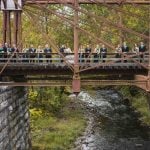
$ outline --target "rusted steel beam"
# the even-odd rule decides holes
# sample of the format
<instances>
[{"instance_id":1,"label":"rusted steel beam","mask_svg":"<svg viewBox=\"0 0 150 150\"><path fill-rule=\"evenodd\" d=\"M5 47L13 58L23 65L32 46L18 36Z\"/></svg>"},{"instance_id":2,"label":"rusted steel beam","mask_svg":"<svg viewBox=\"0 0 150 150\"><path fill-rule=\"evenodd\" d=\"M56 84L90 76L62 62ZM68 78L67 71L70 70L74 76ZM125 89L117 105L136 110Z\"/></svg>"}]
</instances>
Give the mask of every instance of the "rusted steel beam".
<instances>
[{"instance_id":1,"label":"rusted steel beam","mask_svg":"<svg viewBox=\"0 0 150 150\"><path fill-rule=\"evenodd\" d=\"M0 86L38 86L42 87L43 86L51 87L55 87L59 86L57 87L64 86L71 86L71 83L65 82L56 82L58 83L54 82L45 82L47 83L39 82L34 83L28 82L0 82Z\"/></svg>"},{"instance_id":2,"label":"rusted steel beam","mask_svg":"<svg viewBox=\"0 0 150 150\"><path fill-rule=\"evenodd\" d=\"M118 22L119 26L123 26L123 23L122 12L118 12L119 20ZM122 44L124 40L124 33L120 28L119 32L120 40L120 44ZM121 7L123 6L118 6Z\"/></svg>"},{"instance_id":3,"label":"rusted steel beam","mask_svg":"<svg viewBox=\"0 0 150 150\"><path fill-rule=\"evenodd\" d=\"M145 35L141 33L139 33L131 29L124 26L121 26L115 23L114 23L102 16L96 15L92 13L87 11L84 9L82 9L78 7L78 8L73 6L73 5L68 4L64 2L63 4L69 7L82 13L89 16L89 17L94 18L98 20L104 21L105 23L111 26L126 32L131 33L135 35L143 38L149 40L150 38L150 37ZM59 0L53 0L57 2ZM34 1L36 0L31 0Z\"/></svg>"},{"instance_id":4,"label":"rusted steel beam","mask_svg":"<svg viewBox=\"0 0 150 150\"><path fill-rule=\"evenodd\" d=\"M74 69L72 64L67 61L63 54L59 52L59 48L55 42L54 42L50 36L45 33L42 33L42 37L43 35L44 39L45 37L48 42L48 43L52 44L51 45L60 56L64 61L64 62L71 70L71 71L75 72L74 71L73 69ZM35 21L36 23L36 19L34 15L35 14L33 14L30 12L25 12L25 13L29 18L31 21L31 22L33 25L34 26ZM41 29L40 31L39 26L35 26L39 31L40 33L41 31Z\"/></svg>"},{"instance_id":5,"label":"rusted steel beam","mask_svg":"<svg viewBox=\"0 0 150 150\"><path fill-rule=\"evenodd\" d=\"M69 23L73 26L75 26L75 24L63 16L58 14L55 12L51 10L49 10L45 7L43 7L34 0L31 1L35 2L39 7L40 8L41 8L47 11L48 12L52 13L58 17ZM140 33L136 33L133 31L129 31L131 30L127 28L123 30L126 30L124 31L130 32L143 37L144 36L144 37L149 39L150 38L144 35L139 34ZM101 41L100 38L98 38L99 40L100 41L106 45L111 48L114 49L114 47L109 44L101 39ZM70 7L81 12L85 13L86 12L82 12L84 11L71 5L65 5ZM82 30L82 32L84 32L86 31L83 31L83 29L79 28L80 32ZM120 30L121 29L124 28L119 26ZM93 16L93 14L89 14L92 15L94 18L95 16L96 15ZM65 1L64 4L66 4ZM95 38L95 36L92 37ZM53 0L56 1L58 0ZM112 24L111 22L110 24ZM87 30L86 32L87 33ZM91 33L90 34L91 36Z\"/></svg>"},{"instance_id":6,"label":"rusted steel beam","mask_svg":"<svg viewBox=\"0 0 150 150\"><path fill-rule=\"evenodd\" d=\"M18 33L18 15L17 11L14 11L14 30L13 39L13 43L17 45L18 35L17 37Z\"/></svg>"},{"instance_id":7,"label":"rusted steel beam","mask_svg":"<svg viewBox=\"0 0 150 150\"><path fill-rule=\"evenodd\" d=\"M51 86L49 87L54 86L71 86L71 80L52 80L54 81L38 82L39 81L30 82L32 81L28 82L0 82L0 86ZM146 84L147 80L143 80L145 79L141 80L81 80L81 86L91 85L95 86L106 85L133 85L142 84Z\"/></svg>"},{"instance_id":8,"label":"rusted steel beam","mask_svg":"<svg viewBox=\"0 0 150 150\"><path fill-rule=\"evenodd\" d=\"M48 9L45 7L37 3L36 3L39 8L40 9L48 11L47 12L51 14L51 13L55 15L59 18L67 22L72 26L74 27L75 26L74 22L73 22L69 20L67 19L69 18L64 17L64 16L59 14L52 10ZM87 34L91 36L98 41L104 44L110 48L113 49L115 49L115 47L114 47L110 44L109 43L104 41L103 39L99 38L96 37L87 31L79 27L78 28L77 26L78 30L82 31L82 32ZM74 7L70 5L70 7L73 7L74 9ZM34 1L35 3L35 0L31 0Z\"/></svg>"},{"instance_id":9,"label":"rusted steel beam","mask_svg":"<svg viewBox=\"0 0 150 150\"><path fill-rule=\"evenodd\" d=\"M7 17L7 33L6 31L7 35L6 33L6 39L9 45L11 45L11 18L10 17L11 11L6 11Z\"/></svg>"},{"instance_id":10,"label":"rusted steel beam","mask_svg":"<svg viewBox=\"0 0 150 150\"><path fill-rule=\"evenodd\" d=\"M7 31L7 15L6 11L3 11L3 44L6 43Z\"/></svg>"},{"instance_id":11,"label":"rusted steel beam","mask_svg":"<svg viewBox=\"0 0 150 150\"><path fill-rule=\"evenodd\" d=\"M148 90L147 87L147 80L143 79L139 79L135 80L81 80L81 86L83 87L88 85L95 86L99 86L106 85L104 86L112 85L116 85L120 86L124 85L131 86L136 86L148 92L150 92L149 88ZM71 80L60 80L62 81L58 80L59 81L55 80L57 81L36 82L35 81L33 82L0 82L0 86L16 86L14 87L19 86L32 86L49 87L58 87L67 86L71 86ZM79 92L75 92L75 93L79 93L80 91Z\"/></svg>"},{"instance_id":12,"label":"rusted steel beam","mask_svg":"<svg viewBox=\"0 0 150 150\"><path fill-rule=\"evenodd\" d=\"M142 84L146 84L147 81L143 79L144 80L81 80L81 84L82 86L87 85L94 85L92 86L96 85L98 86L99 85L133 85Z\"/></svg>"},{"instance_id":13,"label":"rusted steel beam","mask_svg":"<svg viewBox=\"0 0 150 150\"><path fill-rule=\"evenodd\" d=\"M33 13L39 16L40 15L41 17L41 15L34 11L30 9L30 10L26 8L26 10L28 10ZM129 37L130 42L132 43L136 43L137 41L132 39ZM57 20L57 23L61 24L63 22L61 20ZM98 41L94 38L92 38L93 42L94 40L96 44L97 42ZM33 8L38 9L35 4L33 7L32 5ZM68 34L64 33L62 34L66 34L64 35L68 37ZM118 33L114 33L114 34L118 36ZM122 11L117 12L120 13L118 12L123 13ZM109 5L107 4L107 6L111 6ZM115 8L113 6L110 7ZM133 15L131 14L131 16L135 16ZM126 13L129 14L129 13L130 12ZM144 33L145 32L141 33L144 34ZM124 39L124 37L121 38ZM80 15L79 18L80 20ZM105 4L106 4L106 3L105 2ZM138 6L139 6L139 5L138 4ZM54 21L54 20L53 19L53 21ZM105 25L106 25L106 24L105 23ZM123 35L122 34L122 36L123 36ZM94 35L94 37L95 37L95 36ZM89 56L90 58L90 55Z\"/></svg>"},{"instance_id":14,"label":"rusted steel beam","mask_svg":"<svg viewBox=\"0 0 150 150\"><path fill-rule=\"evenodd\" d=\"M135 34L136 35L142 37L146 39L149 39L149 37L140 33L134 31L130 29L123 26L121 26L114 24L108 20L107 20L101 16L95 16L95 15L85 11L85 10L80 9L68 4L63 1L63 5L64 4L69 7L73 8L74 10L78 10L80 12L87 14L91 17L93 17L91 18L95 17L101 20L102 18L102 20L110 25L116 27L114 28L118 28L124 31ZM75 26L74 23L73 23L62 15L60 15L55 12L51 10L49 10L45 7L43 7L34 0L31 1L35 2L39 7L39 9L41 8L47 11L48 12L52 11L50 12L52 13L58 17L69 23L73 26ZM106 41L101 40L101 42L108 46L109 47L113 49L115 48L111 46L109 46L111 45L105 42ZM83 29L79 28L80 32L82 30L83 33ZM59 0L53 0L57 2ZM92 37L95 38L95 36ZM100 40L100 38L98 39ZM86 32L87 34L87 31Z\"/></svg>"},{"instance_id":15,"label":"rusted steel beam","mask_svg":"<svg viewBox=\"0 0 150 150\"><path fill-rule=\"evenodd\" d=\"M73 29L74 29L74 59L75 65L78 65L78 54L79 44L78 29L78 12L76 9L74 12L74 23L75 25ZM78 0L74 0L74 7L78 8Z\"/></svg>"},{"instance_id":16,"label":"rusted steel beam","mask_svg":"<svg viewBox=\"0 0 150 150\"><path fill-rule=\"evenodd\" d=\"M23 47L22 42L22 12L23 11L19 10L17 12L18 21L17 22L17 31L18 29L17 36L17 43L19 51L21 52Z\"/></svg>"},{"instance_id":17,"label":"rusted steel beam","mask_svg":"<svg viewBox=\"0 0 150 150\"><path fill-rule=\"evenodd\" d=\"M78 11L76 10L74 10L74 22L75 26L73 27L74 33L74 72L72 84L72 89L73 93L78 93L80 92L80 88L81 84L80 83L79 68L79 63L78 58L79 60L78 54L79 44L78 29ZM74 0L74 7L78 8L79 5L78 0Z\"/></svg>"},{"instance_id":18,"label":"rusted steel beam","mask_svg":"<svg viewBox=\"0 0 150 150\"><path fill-rule=\"evenodd\" d=\"M113 4L134 4L132 3L137 4L150 4L150 1L148 0L98 0L98 4L99 2L100 4L106 2L104 3ZM74 2L74 0L58 0L57 2L53 0L35 0L40 4L60 4L65 2L66 3L73 4ZM79 0L79 4L94 4L96 3L89 0ZM36 4L31 0L25 0L24 3L27 4Z\"/></svg>"},{"instance_id":19,"label":"rusted steel beam","mask_svg":"<svg viewBox=\"0 0 150 150\"><path fill-rule=\"evenodd\" d=\"M120 7L115 7L112 5L110 5L105 2L103 4L99 3L98 4L99 0L91 0L89 1L93 1L99 6L104 6L111 10L116 10L114 11L118 12L134 17L141 18L142 16L143 15L139 14L132 12L132 13L127 10L122 9L123 4L122 6L122 4L118 5ZM141 8L141 6L143 11L146 10L148 11L148 8L146 8L138 4L132 3L132 6L138 8L138 7ZM147 20L147 18L143 18L143 20Z\"/></svg>"},{"instance_id":20,"label":"rusted steel beam","mask_svg":"<svg viewBox=\"0 0 150 150\"><path fill-rule=\"evenodd\" d=\"M144 80L146 81L146 83L142 82L144 83L140 82L142 83L136 83L135 85L142 89L144 89L146 91L150 92L149 79L149 77L148 76L140 75L135 75L135 80L139 81Z\"/></svg>"}]
</instances>

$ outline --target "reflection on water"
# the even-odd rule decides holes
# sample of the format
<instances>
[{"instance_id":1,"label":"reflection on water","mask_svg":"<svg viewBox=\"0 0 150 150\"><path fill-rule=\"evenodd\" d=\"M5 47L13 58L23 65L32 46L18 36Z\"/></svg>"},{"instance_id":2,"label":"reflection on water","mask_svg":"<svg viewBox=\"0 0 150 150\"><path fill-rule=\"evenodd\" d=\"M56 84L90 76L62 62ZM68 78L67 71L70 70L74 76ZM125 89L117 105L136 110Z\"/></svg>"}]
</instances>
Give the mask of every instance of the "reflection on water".
<instances>
[{"instance_id":1,"label":"reflection on water","mask_svg":"<svg viewBox=\"0 0 150 150\"><path fill-rule=\"evenodd\" d=\"M82 137L80 141L80 145L77 149L88 150L150 150L150 129L147 127L141 126L139 121L138 120L138 113L137 115L131 107L126 103L118 93L112 90L98 90L95 94L91 96L86 92L81 92L78 97L81 101L85 102L86 106L87 106L89 111L90 111L89 115L90 119L90 127L83 137Z\"/></svg>"}]
</instances>

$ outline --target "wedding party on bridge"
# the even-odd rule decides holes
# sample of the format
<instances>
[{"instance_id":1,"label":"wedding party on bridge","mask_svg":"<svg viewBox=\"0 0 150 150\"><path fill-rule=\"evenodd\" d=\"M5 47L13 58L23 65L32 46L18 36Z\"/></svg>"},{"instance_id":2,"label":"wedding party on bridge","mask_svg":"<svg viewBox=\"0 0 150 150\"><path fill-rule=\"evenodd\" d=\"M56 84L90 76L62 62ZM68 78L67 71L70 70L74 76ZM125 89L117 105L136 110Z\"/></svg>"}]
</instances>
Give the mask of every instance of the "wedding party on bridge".
<instances>
[{"instance_id":1,"label":"wedding party on bridge","mask_svg":"<svg viewBox=\"0 0 150 150\"><path fill-rule=\"evenodd\" d=\"M74 54L70 47L65 47L67 46L63 45L57 50L53 51L51 47L47 43L44 48L40 45L35 48L32 43L29 47L30 48L25 48L21 51L17 48L16 44L13 44L11 48L6 42L3 46L0 42L0 62L6 62L11 55L13 55L12 61L10 62L34 62L43 63L45 62L50 63L55 62L56 64L56 60L59 62L63 62L63 60L59 55L59 53L64 57L66 58L67 62L74 63ZM111 58L109 59L109 58L106 60L110 60L112 57L113 58L120 58L125 56L121 55L123 53L127 54L129 57L131 54L135 54L134 58L140 62L144 61L144 62L148 61L148 57L146 59L145 56L147 56L148 52L146 45L142 42L139 43L141 44L134 44L131 50L127 44L124 41L123 44L118 44L114 51L115 52L110 53L108 49L106 48L104 44L101 44L101 46L97 44L94 49L87 45L85 47L81 45L79 48L78 53L78 59L80 63L92 63L105 62L108 55L108 57L111 56ZM123 62L127 62L125 59ZM117 62L119 61L116 59L116 63Z\"/></svg>"},{"instance_id":2,"label":"wedding party on bridge","mask_svg":"<svg viewBox=\"0 0 150 150\"><path fill-rule=\"evenodd\" d=\"M0 0L0 150L150 150L150 0Z\"/></svg>"}]
</instances>

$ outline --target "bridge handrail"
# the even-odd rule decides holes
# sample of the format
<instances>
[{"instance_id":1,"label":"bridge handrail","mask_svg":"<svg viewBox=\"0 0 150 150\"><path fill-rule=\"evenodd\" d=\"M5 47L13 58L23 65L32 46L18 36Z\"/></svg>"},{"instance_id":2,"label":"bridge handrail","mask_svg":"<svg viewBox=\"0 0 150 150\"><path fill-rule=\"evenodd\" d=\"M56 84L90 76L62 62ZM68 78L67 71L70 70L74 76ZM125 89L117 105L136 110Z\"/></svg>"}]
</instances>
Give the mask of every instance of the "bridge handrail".
<instances>
[{"instance_id":1,"label":"bridge handrail","mask_svg":"<svg viewBox=\"0 0 150 150\"><path fill-rule=\"evenodd\" d=\"M63 62L63 60L59 54L57 53L25 53L21 52L19 53L15 53L13 57L8 64L13 63L49 63L47 64L51 63L55 64L59 63L59 64ZM91 63L97 63L106 62L115 61L115 63L122 63L126 62L134 64L135 62L129 58L130 59L126 60L128 58L124 58L123 53L107 53L107 58L103 57L103 54L91 53L79 53L79 62L80 64ZM150 53L146 52L142 54L142 58L141 55L141 53L126 53L128 56L133 55L133 59L138 62L143 63L148 63L149 59L149 54ZM6 63L8 60L11 53L0 53L0 64ZM63 53L64 56L69 63L74 64L74 53ZM118 54L120 55L118 59L116 56ZM122 58L122 60L119 59Z\"/></svg>"},{"instance_id":2,"label":"bridge handrail","mask_svg":"<svg viewBox=\"0 0 150 150\"><path fill-rule=\"evenodd\" d=\"M15 52L14 54L18 54L23 55L21 54L35 55L40 55L38 54L47 55L60 55L57 53L36 53L22 52ZM123 52L118 53L114 52L110 52L105 54L109 55L122 54ZM136 53L132 52L127 52L126 54L130 55L135 54L139 54L140 56L141 52ZM9 55L12 54L11 52L7 53L3 52L5 53L0 53L0 55L7 55L5 54ZM80 54L91 54L91 55L95 54L99 54L101 53L96 53L92 52L94 53L77 53ZM74 53L63 53L61 54L68 55L74 55ZM143 54L148 55L149 55L149 52L143 52Z\"/></svg>"}]
</instances>

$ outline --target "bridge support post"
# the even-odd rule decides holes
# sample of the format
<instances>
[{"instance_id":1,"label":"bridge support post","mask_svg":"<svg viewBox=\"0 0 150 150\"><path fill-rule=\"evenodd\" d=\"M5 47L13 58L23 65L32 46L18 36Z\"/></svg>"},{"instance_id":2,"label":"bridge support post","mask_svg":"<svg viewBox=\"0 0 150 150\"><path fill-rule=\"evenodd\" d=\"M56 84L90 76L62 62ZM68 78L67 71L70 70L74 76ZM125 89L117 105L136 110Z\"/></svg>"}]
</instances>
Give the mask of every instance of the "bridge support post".
<instances>
[{"instance_id":1,"label":"bridge support post","mask_svg":"<svg viewBox=\"0 0 150 150\"><path fill-rule=\"evenodd\" d=\"M6 40L7 38L7 42L10 46L12 44L11 41L12 43L11 38L11 11L7 11L6 14L7 12L7 35Z\"/></svg>"},{"instance_id":2,"label":"bridge support post","mask_svg":"<svg viewBox=\"0 0 150 150\"><path fill-rule=\"evenodd\" d=\"M13 38L14 42L13 40L14 44L18 45L17 44L18 38L17 34L18 36L18 12L16 10L14 13L14 36Z\"/></svg>"},{"instance_id":3,"label":"bridge support post","mask_svg":"<svg viewBox=\"0 0 150 150\"><path fill-rule=\"evenodd\" d=\"M18 10L14 11L14 21L13 19L14 23L14 44L18 45L18 49L21 50L22 48L22 20L21 22L22 18L21 20L22 11L21 10Z\"/></svg>"},{"instance_id":4,"label":"bridge support post","mask_svg":"<svg viewBox=\"0 0 150 150\"><path fill-rule=\"evenodd\" d=\"M22 33L21 28L22 24L21 23L22 4L22 0L16 0L18 1L10 0L2 0L4 1L0 1L1 5L0 4L1 9L3 12L3 44L6 43L8 43L10 47L12 44L12 42L17 45L19 45L19 49L20 48L21 42L20 42L22 38L21 38L22 36L21 31ZM11 23L11 22L13 22L13 27ZM14 31L13 33L11 32ZM12 40L13 38L13 42Z\"/></svg>"},{"instance_id":5,"label":"bridge support post","mask_svg":"<svg viewBox=\"0 0 150 150\"><path fill-rule=\"evenodd\" d=\"M72 85L72 89L73 93L78 94L80 91L80 85L81 87L80 82L79 67L78 52L79 45L78 32L78 11L76 10L74 10L74 64L75 62L74 67L74 72ZM78 0L74 0L74 5L77 9L78 7Z\"/></svg>"},{"instance_id":6,"label":"bridge support post","mask_svg":"<svg viewBox=\"0 0 150 150\"><path fill-rule=\"evenodd\" d=\"M80 81L80 77L79 73L78 73L74 73L73 77L72 88L74 94L76 94L80 93L80 89L81 85ZM75 66L75 68L76 72L80 71L79 70L79 66Z\"/></svg>"},{"instance_id":7,"label":"bridge support post","mask_svg":"<svg viewBox=\"0 0 150 150\"><path fill-rule=\"evenodd\" d=\"M7 42L10 46L11 44L11 18L10 17L11 11L7 10L4 10L3 13L3 44Z\"/></svg>"},{"instance_id":8,"label":"bridge support post","mask_svg":"<svg viewBox=\"0 0 150 150\"><path fill-rule=\"evenodd\" d=\"M3 44L6 43L6 38L7 30L6 26L7 28L7 16L6 11L3 11Z\"/></svg>"},{"instance_id":9,"label":"bridge support post","mask_svg":"<svg viewBox=\"0 0 150 150\"><path fill-rule=\"evenodd\" d=\"M21 49L22 33L21 15L22 14L21 10L16 10L12 12L9 10L4 10L3 13L3 44L6 43L8 43L11 47L12 43L12 31L11 33L12 29L11 20L12 19L14 25L13 30L14 30L13 35L13 43L20 46L18 47ZM11 19L11 15L13 12L13 16Z\"/></svg>"}]
</instances>

